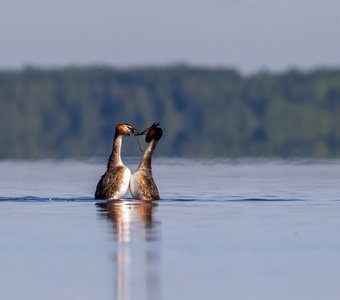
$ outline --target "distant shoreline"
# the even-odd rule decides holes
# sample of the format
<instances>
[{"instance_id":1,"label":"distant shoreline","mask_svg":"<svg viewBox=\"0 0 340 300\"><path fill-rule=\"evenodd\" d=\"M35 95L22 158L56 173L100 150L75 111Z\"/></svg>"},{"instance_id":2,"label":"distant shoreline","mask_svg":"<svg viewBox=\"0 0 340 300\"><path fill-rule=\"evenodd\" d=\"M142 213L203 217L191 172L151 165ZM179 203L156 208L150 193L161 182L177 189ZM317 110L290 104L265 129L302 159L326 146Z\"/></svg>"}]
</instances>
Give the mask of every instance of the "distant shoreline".
<instances>
[{"instance_id":1,"label":"distant shoreline","mask_svg":"<svg viewBox=\"0 0 340 300\"><path fill-rule=\"evenodd\" d=\"M340 69L320 69L308 72L293 70L277 74L266 72L244 76L234 69L196 67L181 65L172 66L118 69L105 67L73 67L45 70L29 67L19 71L0 71L0 99L1 103L0 118L0 158L86 157L107 155L111 149L114 125L118 123L128 122L139 128L144 128L154 122L160 122L165 134L157 150L157 155L164 156L195 157L291 157L340 158ZM128 156L140 154L135 140L127 138L123 145L123 153Z\"/></svg>"}]
</instances>

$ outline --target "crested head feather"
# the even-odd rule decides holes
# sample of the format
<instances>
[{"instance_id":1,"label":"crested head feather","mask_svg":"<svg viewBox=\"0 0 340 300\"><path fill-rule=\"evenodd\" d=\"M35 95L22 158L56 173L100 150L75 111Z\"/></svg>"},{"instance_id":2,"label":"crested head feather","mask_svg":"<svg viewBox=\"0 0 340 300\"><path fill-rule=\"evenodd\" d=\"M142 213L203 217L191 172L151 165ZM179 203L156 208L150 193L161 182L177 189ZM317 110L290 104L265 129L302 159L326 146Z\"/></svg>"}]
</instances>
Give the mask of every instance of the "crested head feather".
<instances>
[{"instance_id":1,"label":"crested head feather","mask_svg":"<svg viewBox=\"0 0 340 300\"><path fill-rule=\"evenodd\" d=\"M157 140L158 142L162 136L163 132L161 128L159 127L159 123L156 123L149 127L146 133L145 141L148 143L149 143L153 140Z\"/></svg>"},{"instance_id":2,"label":"crested head feather","mask_svg":"<svg viewBox=\"0 0 340 300\"><path fill-rule=\"evenodd\" d=\"M119 135L127 136L133 133L135 129L131 124L125 123L121 123L116 126L116 133L121 134Z\"/></svg>"}]
</instances>

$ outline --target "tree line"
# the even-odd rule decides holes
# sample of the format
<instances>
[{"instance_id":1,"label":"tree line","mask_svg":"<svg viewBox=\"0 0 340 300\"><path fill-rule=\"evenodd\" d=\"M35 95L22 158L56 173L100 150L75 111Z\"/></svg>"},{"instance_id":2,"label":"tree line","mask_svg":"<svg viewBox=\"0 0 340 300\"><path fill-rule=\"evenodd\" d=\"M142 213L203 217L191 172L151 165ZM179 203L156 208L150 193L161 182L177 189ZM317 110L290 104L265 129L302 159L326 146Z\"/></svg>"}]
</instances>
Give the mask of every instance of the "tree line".
<instances>
[{"instance_id":1,"label":"tree line","mask_svg":"<svg viewBox=\"0 0 340 300\"><path fill-rule=\"evenodd\" d=\"M160 122L165 132L157 150L159 156L217 157L340 157L340 69L322 69L305 72L297 70L292 70L281 73L260 72L253 75L243 75L236 70L224 68L207 68L183 66L167 66L123 69L103 67L72 67L60 69L48 69L26 68L22 70L0 70L0 158L90 157L107 155L111 148L115 123L128 122L141 129L154 122ZM123 147L124 155L137 155L139 151L136 138L126 138Z\"/></svg>"}]
</instances>

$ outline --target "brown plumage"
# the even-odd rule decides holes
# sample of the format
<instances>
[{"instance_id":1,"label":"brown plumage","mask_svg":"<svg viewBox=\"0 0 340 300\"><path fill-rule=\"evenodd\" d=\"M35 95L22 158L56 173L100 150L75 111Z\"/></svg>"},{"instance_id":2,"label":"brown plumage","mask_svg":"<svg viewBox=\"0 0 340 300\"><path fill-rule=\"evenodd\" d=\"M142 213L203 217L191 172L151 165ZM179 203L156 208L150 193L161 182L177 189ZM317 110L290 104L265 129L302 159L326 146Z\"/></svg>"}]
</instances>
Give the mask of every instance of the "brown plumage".
<instances>
[{"instance_id":1,"label":"brown plumage","mask_svg":"<svg viewBox=\"0 0 340 300\"><path fill-rule=\"evenodd\" d=\"M97 185L95 195L95 199L119 199L123 197L126 193L128 189L130 180L131 174L130 170L124 165L121 159L121 148L122 140L123 136L128 136L132 134L136 134L137 130L133 126L129 124L124 123L116 125L115 133L112 150L111 154L108 160L107 167L106 171L99 181Z\"/></svg>"},{"instance_id":2,"label":"brown plumage","mask_svg":"<svg viewBox=\"0 0 340 300\"><path fill-rule=\"evenodd\" d=\"M158 142L162 136L162 130L159 126L159 123L151 125L148 129L143 132L146 136L145 140L149 145L145 151L141 161L135 173L131 177L130 186L130 190L131 194L135 199L150 200L159 200L160 198L159 192L157 187L154 181L152 171L152 158L153 152Z\"/></svg>"}]
</instances>

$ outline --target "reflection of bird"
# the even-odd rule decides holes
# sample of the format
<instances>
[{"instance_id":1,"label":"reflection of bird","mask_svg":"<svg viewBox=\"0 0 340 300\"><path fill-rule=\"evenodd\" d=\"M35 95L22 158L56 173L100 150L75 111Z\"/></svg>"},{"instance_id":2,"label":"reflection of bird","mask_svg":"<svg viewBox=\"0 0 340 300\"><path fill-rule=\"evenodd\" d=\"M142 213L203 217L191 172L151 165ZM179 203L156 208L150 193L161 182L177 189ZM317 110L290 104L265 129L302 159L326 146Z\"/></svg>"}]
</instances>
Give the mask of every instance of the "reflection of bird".
<instances>
[{"instance_id":1,"label":"reflection of bird","mask_svg":"<svg viewBox=\"0 0 340 300\"><path fill-rule=\"evenodd\" d=\"M115 241L114 252L114 269L115 273L114 290L115 294L113 298L118 300L139 299L160 299L159 287L161 275L159 263L160 254L159 241L159 222L153 220L154 208L159 205L155 202L139 200L113 200L115 201L100 202L96 204L99 214L113 225L113 232Z\"/></svg>"},{"instance_id":2,"label":"reflection of bird","mask_svg":"<svg viewBox=\"0 0 340 300\"><path fill-rule=\"evenodd\" d=\"M107 217L111 222L112 220L114 226L116 239L121 242L126 242L130 241L132 232L132 223L139 222L144 225L145 229L152 229L154 221L153 220L153 210L158 204L147 201L138 201L134 200L130 201L122 200L116 200L114 201L102 202L96 203L96 206L99 207L102 215ZM147 237L147 241L154 236L153 231L149 232L150 237Z\"/></svg>"},{"instance_id":3,"label":"reflection of bird","mask_svg":"<svg viewBox=\"0 0 340 300\"><path fill-rule=\"evenodd\" d=\"M101 178L98 183L96 188L95 197L97 199L118 199L124 196L128 190L131 174L130 170L124 165L121 159L121 150L122 140L123 136L128 136L132 134L136 134L137 130L130 124L123 123L116 126L114 139L112 151L107 164L107 169L105 173Z\"/></svg>"},{"instance_id":4,"label":"reflection of bird","mask_svg":"<svg viewBox=\"0 0 340 300\"><path fill-rule=\"evenodd\" d=\"M159 123L155 123L138 135L145 134L146 136L145 141L149 144L135 173L131 177L130 186L130 190L132 197L136 199L147 200L159 200L160 196L156 185L153 178L152 171L151 161L153 152L158 142L162 136L162 130L159 126Z\"/></svg>"}]
</instances>

